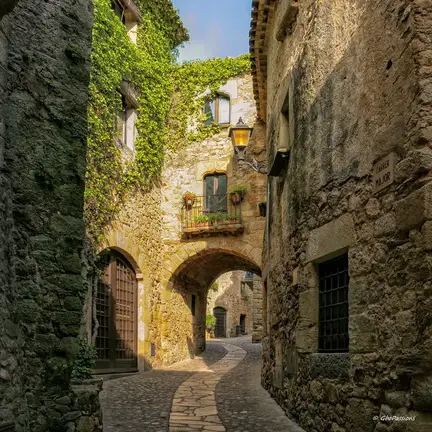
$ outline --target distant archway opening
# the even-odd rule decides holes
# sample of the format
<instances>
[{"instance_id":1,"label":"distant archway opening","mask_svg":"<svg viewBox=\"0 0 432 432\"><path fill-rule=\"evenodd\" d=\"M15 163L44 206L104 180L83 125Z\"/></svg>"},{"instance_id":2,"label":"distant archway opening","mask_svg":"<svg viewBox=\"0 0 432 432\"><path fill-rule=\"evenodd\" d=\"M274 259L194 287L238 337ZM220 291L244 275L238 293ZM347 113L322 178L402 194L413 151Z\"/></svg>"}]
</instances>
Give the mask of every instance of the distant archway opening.
<instances>
[{"instance_id":1,"label":"distant archway opening","mask_svg":"<svg viewBox=\"0 0 432 432\"><path fill-rule=\"evenodd\" d=\"M98 357L95 366L95 373L124 372L137 370L137 281L136 272L133 266L127 258L117 250L109 249L100 254L98 264L100 272L97 282L97 290L95 294L95 324L97 328L96 347Z\"/></svg>"},{"instance_id":2,"label":"distant archway opening","mask_svg":"<svg viewBox=\"0 0 432 432\"><path fill-rule=\"evenodd\" d=\"M215 330L215 337L218 338L225 338L226 336L226 311L224 308L220 307L215 307L213 310L213 314L216 319Z\"/></svg>"}]
</instances>

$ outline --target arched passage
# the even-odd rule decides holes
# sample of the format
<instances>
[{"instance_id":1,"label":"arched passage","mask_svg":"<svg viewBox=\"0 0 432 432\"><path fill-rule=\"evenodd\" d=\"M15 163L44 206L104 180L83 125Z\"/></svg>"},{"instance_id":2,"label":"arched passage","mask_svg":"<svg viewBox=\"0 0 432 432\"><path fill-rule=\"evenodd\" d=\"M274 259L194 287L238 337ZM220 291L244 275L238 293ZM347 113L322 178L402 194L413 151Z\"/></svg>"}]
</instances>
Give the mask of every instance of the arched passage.
<instances>
[{"instance_id":1,"label":"arched passage","mask_svg":"<svg viewBox=\"0 0 432 432\"><path fill-rule=\"evenodd\" d=\"M262 274L258 264L251 258L241 252L219 248L202 249L189 257L177 266L167 283L165 302L162 311L162 331L161 354L163 363L170 364L201 352L205 349L205 338L206 300L209 287L221 274L236 270L250 271L258 275Z\"/></svg>"}]
</instances>

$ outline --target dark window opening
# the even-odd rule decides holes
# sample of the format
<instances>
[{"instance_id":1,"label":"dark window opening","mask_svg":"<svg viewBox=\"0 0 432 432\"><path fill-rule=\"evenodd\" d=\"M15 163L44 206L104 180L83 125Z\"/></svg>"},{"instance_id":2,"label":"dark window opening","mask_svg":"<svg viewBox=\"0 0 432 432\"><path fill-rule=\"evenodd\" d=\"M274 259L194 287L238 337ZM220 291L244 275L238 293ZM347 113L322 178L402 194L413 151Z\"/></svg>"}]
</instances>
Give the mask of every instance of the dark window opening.
<instances>
[{"instance_id":1,"label":"dark window opening","mask_svg":"<svg viewBox=\"0 0 432 432\"><path fill-rule=\"evenodd\" d=\"M195 316L196 314L196 297L193 293L192 295L191 304L191 308L192 316Z\"/></svg>"},{"instance_id":2,"label":"dark window opening","mask_svg":"<svg viewBox=\"0 0 432 432\"><path fill-rule=\"evenodd\" d=\"M330 260L319 265L319 352L348 352L349 348L348 315L349 313L348 296L349 277L348 268L348 253L337 258Z\"/></svg>"},{"instance_id":3,"label":"dark window opening","mask_svg":"<svg viewBox=\"0 0 432 432\"><path fill-rule=\"evenodd\" d=\"M204 105L203 111L206 116L205 125L218 124L230 124L230 98L226 96L221 95L217 95L215 98L207 100Z\"/></svg>"},{"instance_id":4,"label":"dark window opening","mask_svg":"<svg viewBox=\"0 0 432 432\"><path fill-rule=\"evenodd\" d=\"M111 0L111 7L112 9L119 18L124 25L126 24L126 22L125 11L124 6L120 0Z\"/></svg>"}]
</instances>

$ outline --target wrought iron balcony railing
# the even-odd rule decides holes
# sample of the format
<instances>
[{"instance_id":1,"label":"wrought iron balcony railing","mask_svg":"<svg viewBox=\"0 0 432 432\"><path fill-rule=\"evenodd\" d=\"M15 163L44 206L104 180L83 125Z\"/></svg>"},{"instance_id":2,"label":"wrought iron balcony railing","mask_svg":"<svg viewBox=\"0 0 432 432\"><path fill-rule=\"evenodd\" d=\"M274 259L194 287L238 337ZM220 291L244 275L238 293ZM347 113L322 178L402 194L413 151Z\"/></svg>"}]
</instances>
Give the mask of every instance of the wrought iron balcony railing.
<instances>
[{"instance_id":1,"label":"wrought iron balcony railing","mask_svg":"<svg viewBox=\"0 0 432 432\"><path fill-rule=\"evenodd\" d=\"M214 231L230 231L234 228L242 226L241 209L241 201L232 200L228 194L220 195L196 196L189 199L184 198L181 213L182 233L194 233Z\"/></svg>"}]
</instances>

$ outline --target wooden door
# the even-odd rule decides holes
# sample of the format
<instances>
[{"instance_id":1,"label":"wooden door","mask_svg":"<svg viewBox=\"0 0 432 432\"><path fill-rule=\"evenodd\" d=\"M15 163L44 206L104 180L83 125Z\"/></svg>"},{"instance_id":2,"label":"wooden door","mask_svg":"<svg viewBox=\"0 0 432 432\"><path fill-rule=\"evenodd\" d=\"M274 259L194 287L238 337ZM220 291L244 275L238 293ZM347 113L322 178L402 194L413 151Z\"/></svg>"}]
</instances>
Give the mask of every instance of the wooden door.
<instances>
[{"instance_id":1,"label":"wooden door","mask_svg":"<svg viewBox=\"0 0 432 432\"><path fill-rule=\"evenodd\" d=\"M98 357L96 364L96 372L123 372L137 370L137 284L135 271L125 258L114 250L101 256L100 265L103 275L99 278L96 299L96 314L99 325L96 346Z\"/></svg>"},{"instance_id":2,"label":"wooden door","mask_svg":"<svg viewBox=\"0 0 432 432\"><path fill-rule=\"evenodd\" d=\"M218 338L225 338L226 336L226 310L220 307L217 307L213 309L213 315L214 315L216 319L215 332L215 337Z\"/></svg>"}]
</instances>

